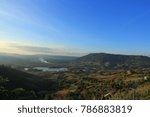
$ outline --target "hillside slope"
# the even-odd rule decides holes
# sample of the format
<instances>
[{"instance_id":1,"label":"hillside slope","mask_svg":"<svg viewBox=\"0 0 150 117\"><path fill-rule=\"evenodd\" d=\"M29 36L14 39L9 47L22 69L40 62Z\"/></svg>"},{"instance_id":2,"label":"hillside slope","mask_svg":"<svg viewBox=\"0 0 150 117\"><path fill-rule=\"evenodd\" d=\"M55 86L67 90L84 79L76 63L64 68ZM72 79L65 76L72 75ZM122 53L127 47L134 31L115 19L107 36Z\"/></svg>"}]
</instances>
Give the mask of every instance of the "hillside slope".
<instances>
[{"instance_id":1,"label":"hillside slope","mask_svg":"<svg viewBox=\"0 0 150 117\"><path fill-rule=\"evenodd\" d=\"M129 68L146 68L150 67L150 57L145 56L131 55L120 55L114 54L98 53L92 53L94 54L90 54L79 58L75 61L78 65L82 66L99 67L105 69L112 69Z\"/></svg>"},{"instance_id":2,"label":"hillside slope","mask_svg":"<svg viewBox=\"0 0 150 117\"><path fill-rule=\"evenodd\" d=\"M9 67L4 66L0 66L0 99L39 99L44 98L44 95L46 92L51 93L56 90L57 81L52 81L52 80L40 77L27 73L14 69L13 69ZM44 92L44 94L40 94L42 93L40 92Z\"/></svg>"}]
</instances>

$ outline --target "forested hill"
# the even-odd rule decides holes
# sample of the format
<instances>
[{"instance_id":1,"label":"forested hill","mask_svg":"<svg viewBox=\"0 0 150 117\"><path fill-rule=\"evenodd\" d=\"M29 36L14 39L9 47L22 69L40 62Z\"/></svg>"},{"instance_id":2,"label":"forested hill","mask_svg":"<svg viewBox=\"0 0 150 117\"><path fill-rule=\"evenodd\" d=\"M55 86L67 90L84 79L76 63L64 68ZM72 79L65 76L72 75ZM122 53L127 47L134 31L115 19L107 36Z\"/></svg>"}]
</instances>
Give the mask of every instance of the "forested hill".
<instances>
[{"instance_id":1,"label":"forested hill","mask_svg":"<svg viewBox=\"0 0 150 117\"><path fill-rule=\"evenodd\" d=\"M55 86L54 85L58 84L57 83L48 79L39 77L37 76L14 69L13 69L9 67L4 66L0 66L0 99L38 99L43 98L40 92L46 92L46 91L50 93L54 91L55 90Z\"/></svg>"},{"instance_id":2,"label":"forested hill","mask_svg":"<svg viewBox=\"0 0 150 117\"><path fill-rule=\"evenodd\" d=\"M150 57L145 56L133 55L124 55L114 54L98 53L92 53L94 54L90 54L79 58L75 61L79 64L78 65L92 66L111 69L130 68L146 68L150 67Z\"/></svg>"}]
</instances>

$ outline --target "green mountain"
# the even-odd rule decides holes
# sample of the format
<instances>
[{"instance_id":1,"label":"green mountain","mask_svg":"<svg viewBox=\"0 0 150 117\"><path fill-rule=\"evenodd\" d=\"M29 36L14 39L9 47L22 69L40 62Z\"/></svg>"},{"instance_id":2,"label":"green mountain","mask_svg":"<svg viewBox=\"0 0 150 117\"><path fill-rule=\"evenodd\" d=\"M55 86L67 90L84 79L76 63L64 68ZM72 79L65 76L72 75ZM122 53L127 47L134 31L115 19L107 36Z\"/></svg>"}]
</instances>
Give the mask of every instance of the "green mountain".
<instances>
[{"instance_id":1,"label":"green mountain","mask_svg":"<svg viewBox=\"0 0 150 117\"><path fill-rule=\"evenodd\" d=\"M78 64L78 66L95 67L101 68L104 69L117 69L124 68L122 69L127 68L149 68L150 66L150 57L137 55L123 55L115 54L99 53L94 53L81 57L74 61L74 62Z\"/></svg>"}]
</instances>

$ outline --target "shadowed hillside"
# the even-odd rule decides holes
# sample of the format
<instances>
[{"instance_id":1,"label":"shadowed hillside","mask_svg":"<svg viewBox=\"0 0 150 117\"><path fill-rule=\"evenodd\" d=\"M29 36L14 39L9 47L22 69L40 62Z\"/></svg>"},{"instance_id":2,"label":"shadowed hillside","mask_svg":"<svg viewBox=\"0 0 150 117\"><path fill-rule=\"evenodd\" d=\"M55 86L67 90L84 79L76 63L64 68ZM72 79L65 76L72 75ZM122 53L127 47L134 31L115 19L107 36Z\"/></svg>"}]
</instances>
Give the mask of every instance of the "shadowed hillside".
<instances>
[{"instance_id":1,"label":"shadowed hillside","mask_svg":"<svg viewBox=\"0 0 150 117\"><path fill-rule=\"evenodd\" d=\"M56 81L40 77L27 73L13 69L9 67L4 66L0 66L0 99L40 99L42 98L43 100L44 96L41 92L45 92L51 93L56 90L57 86L54 86L58 84L57 83Z\"/></svg>"}]
</instances>

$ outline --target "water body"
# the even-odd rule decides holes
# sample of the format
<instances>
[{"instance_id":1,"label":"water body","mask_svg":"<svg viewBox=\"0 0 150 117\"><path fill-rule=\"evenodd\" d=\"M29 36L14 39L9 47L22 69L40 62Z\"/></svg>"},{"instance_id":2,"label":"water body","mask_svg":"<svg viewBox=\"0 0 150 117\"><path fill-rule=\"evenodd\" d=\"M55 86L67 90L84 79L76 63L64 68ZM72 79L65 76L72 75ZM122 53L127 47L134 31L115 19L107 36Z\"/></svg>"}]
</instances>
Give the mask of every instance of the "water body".
<instances>
[{"instance_id":1,"label":"water body","mask_svg":"<svg viewBox=\"0 0 150 117\"><path fill-rule=\"evenodd\" d=\"M49 63L49 62L42 58L39 58L39 60L43 63Z\"/></svg>"},{"instance_id":2,"label":"water body","mask_svg":"<svg viewBox=\"0 0 150 117\"><path fill-rule=\"evenodd\" d=\"M28 68L24 68L25 71L28 71L30 69Z\"/></svg>"},{"instance_id":3,"label":"water body","mask_svg":"<svg viewBox=\"0 0 150 117\"><path fill-rule=\"evenodd\" d=\"M39 70L44 72L48 71L51 72L55 72L68 71L68 69L66 68L54 68L42 67L36 67L32 68L35 70Z\"/></svg>"}]
</instances>

